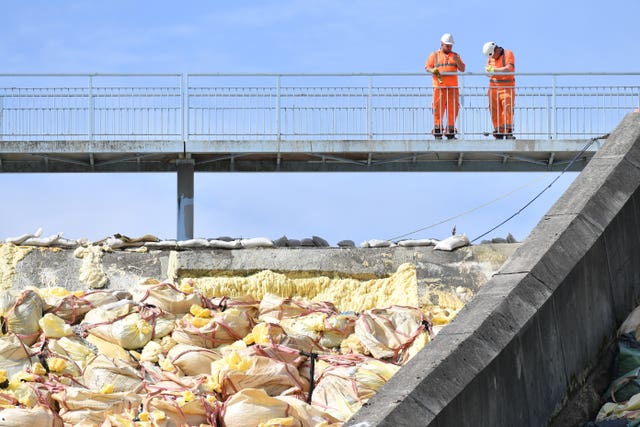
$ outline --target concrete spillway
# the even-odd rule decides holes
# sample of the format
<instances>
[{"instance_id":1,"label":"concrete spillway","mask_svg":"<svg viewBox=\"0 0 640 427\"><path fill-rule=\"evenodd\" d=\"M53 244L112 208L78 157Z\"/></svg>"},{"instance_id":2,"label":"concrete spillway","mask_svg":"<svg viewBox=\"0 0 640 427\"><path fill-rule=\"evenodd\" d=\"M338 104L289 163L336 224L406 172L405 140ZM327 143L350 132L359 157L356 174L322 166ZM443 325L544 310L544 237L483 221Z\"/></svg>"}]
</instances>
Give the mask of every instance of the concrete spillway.
<instances>
[{"instance_id":1,"label":"concrete spillway","mask_svg":"<svg viewBox=\"0 0 640 427\"><path fill-rule=\"evenodd\" d=\"M432 290L466 288L475 294L450 324L387 383L347 424L353 426L450 426L573 425L588 418L599 406L599 396L609 380L602 374L612 350L616 329L640 299L640 168L640 113L631 113L624 119L573 184L538 224L524 243L512 245L482 245L463 248L451 253L425 248L198 250L190 251L114 252L80 258L70 250L26 249L0 244L0 283L1 287L64 286L70 289L86 288L88 284L126 289L144 277L176 279L211 274L248 273L263 270L343 275L364 280L387 275L404 263L415 264L420 299Z\"/></svg>"},{"instance_id":2,"label":"concrete spillway","mask_svg":"<svg viewBox=\"0 0 640 427\"><path fill-rule=\"evenodd\" d=\"M608 380L602 373L610 356L616 329L638 302L640 292L640 113L630 113L610 136L608 141L517 250L449 325L422 351L396 374L347 424L353 426L513 426L574 425L592 416L599 406L599 398Z\"/></svg>"}]
</instances>

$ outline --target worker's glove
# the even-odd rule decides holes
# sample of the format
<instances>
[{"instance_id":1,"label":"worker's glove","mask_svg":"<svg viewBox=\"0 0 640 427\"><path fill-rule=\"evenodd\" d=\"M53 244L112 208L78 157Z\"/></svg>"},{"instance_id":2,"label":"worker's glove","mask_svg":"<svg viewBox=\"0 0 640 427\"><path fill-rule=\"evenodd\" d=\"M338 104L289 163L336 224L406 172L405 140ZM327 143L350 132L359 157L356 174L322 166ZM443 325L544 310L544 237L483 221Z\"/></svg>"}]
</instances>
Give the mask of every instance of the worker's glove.
<instances>
[{"instance_id":1,"label":"worker's glove","mask_svg":"<svg viewBox=\"0 0 640 427\"><path fill-rule=\"evenodd\" d=\"M491 65L487 65L485 68L485 71L489 73L493 73L495 71L495 67Z\"/></svg>"},{"instance_id":2,"label":"worker's glove","mask_svg":"<svg viewBox=\"0 0 640 427\"><path fill-rule=\"evenodd\" d=\"M440 72L438 68L434 68L432 71L432 73L437 79L439 83L443 83L443 80Z\"/></svg>"}]
</instances>

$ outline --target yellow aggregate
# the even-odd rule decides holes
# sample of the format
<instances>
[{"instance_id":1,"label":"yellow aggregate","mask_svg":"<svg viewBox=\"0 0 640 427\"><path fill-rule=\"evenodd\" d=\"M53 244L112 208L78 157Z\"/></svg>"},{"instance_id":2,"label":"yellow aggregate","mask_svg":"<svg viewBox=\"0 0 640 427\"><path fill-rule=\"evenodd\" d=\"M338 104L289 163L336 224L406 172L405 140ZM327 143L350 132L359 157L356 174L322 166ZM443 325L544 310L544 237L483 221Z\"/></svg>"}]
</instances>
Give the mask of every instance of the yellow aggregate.
<instances>
[{"instance_id":1,"label":"yellow aggregate","mask_svg":"<svg viewBox=\"0 0 640 427\"><path fill-rule=\"evenodd\" d=\"M419 300L415 265L408 263L400 265L396 272L388 277L369 280L361 280L350 278L321 276L300 278L268 270L264 270L249 276L181 278L178 286L185 287L193 286L208 298L227 296L238 297L249 295L259 301L268 293L287 298L302 298L314 301L331 301L339 311L360 311L393 305L414 306Z\"/></svg>"},{"instance_id":2,"label":"yellow aggregate","mask_svg":"<svg viewBox=\"0 0 640 427\"><path fill-rule=\"evenodd\" d=\"M12 287L12 281L16 271L16 265L29 253L35 249L32 247L18 246L9 243L7 244L0 244L0 289L7 289Z\"/></svg>"},{"instance_id":3,"label":"yellow aggregate","mask_svg":"<svg viewBox=\"0 0 640 427\"><path fill-rule=\"evenodd\" d=\"M90 288L95 289L103 288L108 282L108 278L103 268L102 263L103 249L99 246L94 246L84 247L80 246L74 252L74 256L78 258L82 259L79 280Z\"/></svg>"},{"instance_id":4,"label":"yellow aggregate","mask_svg":"<svg viewBox=\"0 0 640 427\"><path fill-rule=\"evenodd\" d=\"M455 293L449 292L439 289L432 289L427 291L421 300L420 304L422 309L429 312L432 316L431 320L436 325L444 325L450 323L463 306L466 303ZM435 304L431 301L438 301Z\"/></svg>"}]
</instances>

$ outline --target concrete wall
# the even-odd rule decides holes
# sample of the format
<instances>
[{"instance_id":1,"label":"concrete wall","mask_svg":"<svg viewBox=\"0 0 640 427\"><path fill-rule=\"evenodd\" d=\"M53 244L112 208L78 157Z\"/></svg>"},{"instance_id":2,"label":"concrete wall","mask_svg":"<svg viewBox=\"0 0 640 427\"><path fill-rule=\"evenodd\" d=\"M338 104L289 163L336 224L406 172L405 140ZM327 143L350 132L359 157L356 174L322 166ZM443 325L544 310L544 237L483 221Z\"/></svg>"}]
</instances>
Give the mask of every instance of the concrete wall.
<instances>
[{"instance_id":1,"label":"concrete wall","mask_svg":"<svg viewBox=\"0 0 640 427\"><path fill-rule=\"evenodd\" d=\"M585 169L498 272L428 346L398 372L347 424L351 426L516 426L575 425L593 415L599 407L598 396L608 380L602 372L610 357L616 329L638 302L640 291L640 113L630 113L621 123Z\"/></svg>"},{"instance_id":2,"label":"concrete wall","mask_svg":"<svg viewBox=\"0 0 640 427\"><path fill-rule=\"evenodd\" d=\"M144 253L123 251L99 252L94 261L87 263L88 259L75 256L74 251L48 248L33 248L19 247L27 252L17 256L14 245L0 245L0 288L12 288L19 289L29 286L62 286L70 290L87 289L88 283L82 279L87 267L106 278L105 289L126 289L148 277L164 280L185 277L214 276L219 273L245 275L268 269L280 272L311 272L321 274L338 274L363 280L385 277L396 271L402 263L411 263L415 265L419 291L423 292L428 288L440 288L452 290L460 286L476 292L517 248L520 244L485 244L461 248L453 252L436 251L431 247L402 248L266 248L231 250L202 249L182 251L156 250Z\"/></svg>"}]
</instances>

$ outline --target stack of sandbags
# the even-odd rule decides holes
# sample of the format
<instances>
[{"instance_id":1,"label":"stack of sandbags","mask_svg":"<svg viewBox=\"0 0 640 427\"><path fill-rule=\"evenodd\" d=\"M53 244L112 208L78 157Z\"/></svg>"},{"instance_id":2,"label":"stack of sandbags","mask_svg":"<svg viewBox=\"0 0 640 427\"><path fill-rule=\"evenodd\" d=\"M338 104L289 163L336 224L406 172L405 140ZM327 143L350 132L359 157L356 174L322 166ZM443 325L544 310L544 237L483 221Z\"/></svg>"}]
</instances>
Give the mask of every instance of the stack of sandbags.
<instances>
[{"instance_id":1,"label":"stack of sandbags","mask_svg":"<svg viewBox=\"0 0 640 427\"><path fill-rule=\"evenodd\" d=\"M206 297L187 284L180 287L148 279L129 292L91 291L68 291L62 288L5 292L0 298L0 311L5 323L0 340L0 420L24 420L30 416L40 425L113 426L145 427L194 425L231 426L340 426L363 404L414 354L429 341L429 318L416 307L392 306L356 312L340 313L332 303L266 295L259 302L250 297L229 298L223 295Z\"/></svg>"}]
</instances>

